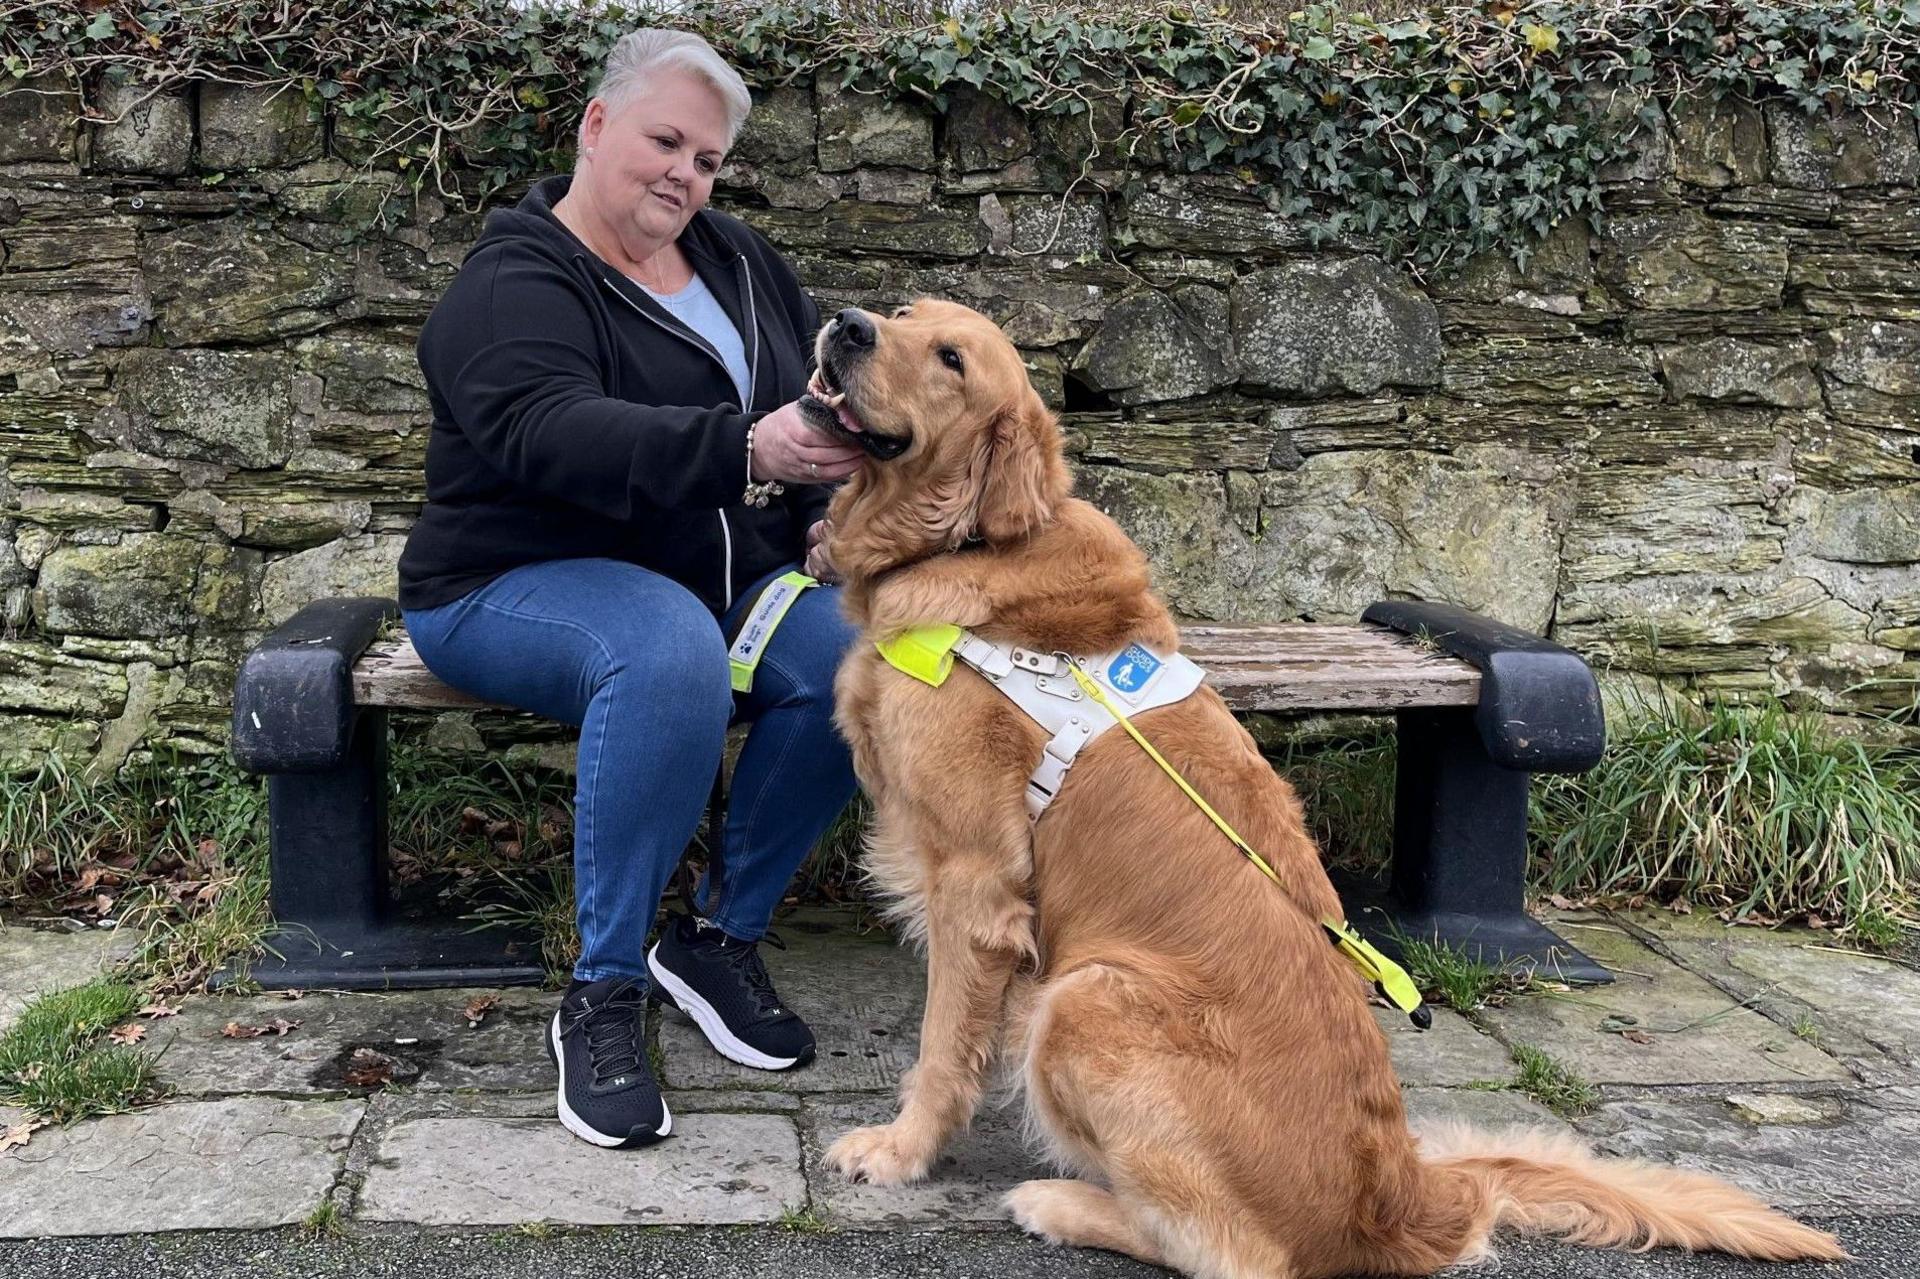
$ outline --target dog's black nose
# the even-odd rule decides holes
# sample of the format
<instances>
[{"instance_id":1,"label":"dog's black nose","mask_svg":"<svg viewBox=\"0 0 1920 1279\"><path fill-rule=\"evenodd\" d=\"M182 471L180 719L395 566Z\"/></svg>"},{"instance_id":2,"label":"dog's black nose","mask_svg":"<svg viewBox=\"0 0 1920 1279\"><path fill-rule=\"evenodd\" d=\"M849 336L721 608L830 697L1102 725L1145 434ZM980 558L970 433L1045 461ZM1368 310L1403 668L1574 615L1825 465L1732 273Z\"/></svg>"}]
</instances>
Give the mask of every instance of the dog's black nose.
<instances>
[{"instance_id":1,"label":"dog's black nose","mask_svg":"<svg viewBox=\"0 0 1920 1279\"><path fill-rule=\"evenodd\" d=\"M835 320L837 331L836 336L851 346L861 348L870 348L874 345L876 334L872 322L865 313L856 308L846 308L837 313Z\"/></svg>"}]
</instances>

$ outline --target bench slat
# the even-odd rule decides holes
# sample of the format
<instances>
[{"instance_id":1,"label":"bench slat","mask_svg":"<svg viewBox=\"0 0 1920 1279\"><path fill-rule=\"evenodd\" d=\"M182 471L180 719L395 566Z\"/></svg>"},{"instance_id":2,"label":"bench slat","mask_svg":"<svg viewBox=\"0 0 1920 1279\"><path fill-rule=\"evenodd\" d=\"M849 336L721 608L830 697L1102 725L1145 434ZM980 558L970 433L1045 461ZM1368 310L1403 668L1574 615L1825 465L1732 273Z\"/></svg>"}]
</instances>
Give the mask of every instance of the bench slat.
<instances>
[{"instance_id":1,"label":"bench slat","mask_svg":"<svg viewBox=\"0 0 1920 1279\"><path fill-rule=\"evenodd\" d=\"M1236 625L1196 624L1182 628L1183 652L1208 672L1208 681L1234 710L1307 710L1376 712L1409 708L1477 705L1481 674L1466 662L1425 649L1408 638L1379 626L1292 623ZM477 709L490 705L447 686L426 669L406 637L374 643L353 668L353 693L356 704L401 709Z\"/></svg>"}]
</instances>

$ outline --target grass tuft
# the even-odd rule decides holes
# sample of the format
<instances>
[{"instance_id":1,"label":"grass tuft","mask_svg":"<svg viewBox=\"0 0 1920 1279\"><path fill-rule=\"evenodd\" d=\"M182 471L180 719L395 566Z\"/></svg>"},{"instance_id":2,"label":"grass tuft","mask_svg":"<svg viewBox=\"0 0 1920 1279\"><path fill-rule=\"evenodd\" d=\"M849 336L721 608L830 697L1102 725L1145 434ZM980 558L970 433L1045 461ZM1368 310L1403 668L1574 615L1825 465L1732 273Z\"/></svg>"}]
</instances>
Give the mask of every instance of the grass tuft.
<instances>
[{"instance_id":1,"label":"grass tuft","mask_svg":"<svg viewBox=\"0 0 1920 1279\"><path fill-rule=\"evenodd\" d=\"M832 1233L833 1227L819 1210L811 1206L800 1208L787 1206L774 1223L780 1228L790 1232L811 1235L816 1235Z\"/></svg>"},{"instance_id":2,"label":"grass tuft","mask_svg":"<svg viewBox=\"0 0 1920 1279\"><path fill-rule=\"evenodd\" d=\"M1615 727L1601 766L1581 777L1546 777L1532 790L1536 867L1547 889L1567 894L1682 896L1695 903L1712 902L1740 916L1782 919L1813 913L1881 937L1898 935L1891 922L1910 913L1913 885L1920 882L1920 758L1913 751L1835 736L1816 720L1770 705L1760 709L1718 706L1703 710L1674 699L1645 704L1636 718Z\"/></svg>"},{"instance_id":3,"label":"grass tuft","mask_svg":"<svg viewBox=\"0 0 1920 1279\"><path fill-rule=\"evenodd\" d=\"M1685 899L1742 917L1775 920L1814 916L1840 924L1863 945L1890 950L1910 943L1920 865L1920 751L1834 735L1819 719L1790 713L1780 706L1701 708L1677 699L1647 698L1609 726L1609 746L1599 767L1583 775L1540 776L1532 788L1530 881L1540 890L1573 897ZM1391 846L1396 745L1390 729L1338 744L1295 738L1271 747L1274 764L1299 791L1312 830L1333 866L1372 873L1385 867Z\"/></svg>"},{"instance_id":4,"label":"grass tuft","mask_svg":"<svg viewBox=\"0 0 1920 1279\"><path fill-rule=\"evenodd\" d=\"M1563 1118L1574 1119L1591 1112L1598 1105L1599 1095L1593 1086L1568 1067L1544 1051L1530 1045L1513 1045L1510 1056L1518 1068L1514 1086Z\"/></svg>"},{"instance_id":5,"label":"grass tuft","mask_svg":"<svg viewBox=\"0 0 1920 1279\"><path fill-rule=\"evenodd\" d=\"M345 1234L345 1226L340 1208L333 1198L329 1197L320 1201L302 1222L300 1230L304 1238L315 1240L337 1237Z\"/></svg>"},{"instance_id":6,"label":"grass tuft","mask_svg":"<svg viewBox=\"0 0 1920 1279\"><path fill-rule=\"evenodd\" d=\"M193 880L202 870L213 870L262 841L266 790L259 779L248 777L223 756L193 756L162 750L102 778L75 771L57 755L46 756L33 770L0 777L0 896L34 901L91 879L90 889L112 893L122 885L160 878Z\"/></svg>"},{"instance_id":7,"label":"grass tuft","mask_svg":"<svg viewBox=\"0 0 1920 1279\"><path fill-rule=\"evenodd\" d=\"M88 984L45 995L30 1004L0 1040L0 1101L23 1108L35 1116L66 1124L95 1115L124 1112L156 1094L153 1074L154 1058L128 1047L100 1043L105 1033L134 1014L142 1004L141 994L129 983L103 977Z\"/></svg>"},{"instance_id":8,"label":"grass tuft","mask_svg":"<svg viewBox=\"0 0 1920 1279\"><path fill-rule=\"evenodd\" d=\"M1847 924L1847 931L1854 940L1867 947L1884 952L1898 951L1909 939L1909 927L1892 915L1878 910L1870 910Z\"/></svg>"},{"instance_id":9,"label":"grass tuft","mask_svg":"<svg viewBox=\"0 0 1920 1279\"><path fill-rule=\"evenodd\" d=\"M1403 935L1394 938L1402 953L1403 964L1423 995L1461 1012L1504 1004L1513 994L1525 992L1535 984L1531 975L1512 972L1440 942Z\"/></svg>"}]
</instances>

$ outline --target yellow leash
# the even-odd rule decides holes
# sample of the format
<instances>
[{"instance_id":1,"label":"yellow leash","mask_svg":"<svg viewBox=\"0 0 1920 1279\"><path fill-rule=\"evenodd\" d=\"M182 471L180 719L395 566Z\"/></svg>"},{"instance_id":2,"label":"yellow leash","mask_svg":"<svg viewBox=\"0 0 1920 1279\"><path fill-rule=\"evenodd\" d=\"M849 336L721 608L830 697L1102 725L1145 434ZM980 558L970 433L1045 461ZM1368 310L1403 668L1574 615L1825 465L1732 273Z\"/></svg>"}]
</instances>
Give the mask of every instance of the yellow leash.
<instances>
[{"instance_id":1,"label":"yellow leash","mask_svg":"<svg viewBox=\"0 0 1920 1279\"><path fill-rule=\"evenodd\" d=\"M1352 930L1344 921L1327 918L1320 921L1335 946L1347 957L1387 1000L1409 1016L1415 1026L1424 1031L1431 1026L1431 1012L1423 1006L1418 989L1403 969ZM1098 684L1084 673L1076 659L1062 654L1081 689L1112 716L1125 731L1226 836L1262 873L1279 886L1281 881L1269 864L1230 826L1138 730Z\"/></svg>"}]
</instances>

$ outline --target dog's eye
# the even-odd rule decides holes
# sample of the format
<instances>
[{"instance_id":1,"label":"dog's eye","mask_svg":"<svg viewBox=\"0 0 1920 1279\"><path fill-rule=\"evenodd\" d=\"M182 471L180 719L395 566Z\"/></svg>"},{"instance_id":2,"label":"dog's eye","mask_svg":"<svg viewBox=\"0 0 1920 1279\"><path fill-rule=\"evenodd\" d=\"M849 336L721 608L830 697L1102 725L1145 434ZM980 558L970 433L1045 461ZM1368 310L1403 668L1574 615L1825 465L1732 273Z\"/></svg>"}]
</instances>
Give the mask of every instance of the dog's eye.
<instances>
[{"instance_id":1,"label":"dog's eye","mask_svg":"<svg viewBox=\"0 0 1920 1279\"><path fill-rule=\"evenodd\" d=\"M955 349L948 347L943 347L938 349L938 356L945 365L958 373L964 373L964 365L960 353Z\"/></svg>"}]
</instances>

